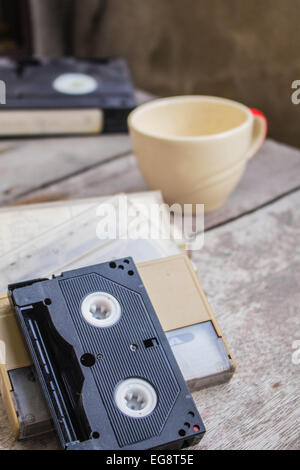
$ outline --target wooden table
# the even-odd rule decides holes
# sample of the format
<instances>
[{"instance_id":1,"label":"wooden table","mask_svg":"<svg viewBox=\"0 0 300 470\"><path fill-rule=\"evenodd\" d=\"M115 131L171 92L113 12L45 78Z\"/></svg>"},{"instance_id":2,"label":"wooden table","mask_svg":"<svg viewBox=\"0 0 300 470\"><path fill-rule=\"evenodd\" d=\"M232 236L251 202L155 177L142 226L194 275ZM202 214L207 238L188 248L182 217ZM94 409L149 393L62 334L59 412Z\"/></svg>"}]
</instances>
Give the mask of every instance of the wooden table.
<instances>
[{"instance_id":1,"label":"wooden table","mask_svg":"<svg viewBox=\"0 0 300 470\"><path fill-rule=\"evenodd\" d=\"M222 209L206 217L205 245L201 251L192 253L192 258L198 267L200 279L238 363L238 369L231 383L197 392L194 396L208 431L198 449L300 449L300 353L296 352L300 345L300 151L268 140L260 152L249 164L242 181ZM98 137L0 141L0 205L6 205L106 195L122 191L130 192L144 190L146 186L130 151L130 141L127 135L107 135ZM7 418L1 403L0 408L0 449L18 449L57 448L57 441L53 435L25 442L15 442L10 434Z\"/></svg>"}]
</instances>

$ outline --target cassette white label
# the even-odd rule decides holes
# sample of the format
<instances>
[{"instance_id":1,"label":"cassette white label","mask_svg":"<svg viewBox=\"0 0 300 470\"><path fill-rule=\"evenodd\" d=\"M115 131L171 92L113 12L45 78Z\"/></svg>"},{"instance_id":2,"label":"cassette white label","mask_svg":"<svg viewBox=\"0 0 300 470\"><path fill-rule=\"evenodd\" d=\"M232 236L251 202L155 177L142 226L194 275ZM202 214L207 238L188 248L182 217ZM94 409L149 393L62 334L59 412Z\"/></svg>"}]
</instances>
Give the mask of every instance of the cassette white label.
<instances>
[{"instance_id":1,"label":"cassette white label","mask_svg":"<svg viewBox=\"0 0 300 470\"><path fill-rule=\"evenodd\" d=\"M42 136L49 135L61 135L94 134L98 134L103 131L104 123L104 116L102 110L93 108L87 109L81 109L62 109L58 110L52 109L16 110L1 111L0 116L0 136L8 136L21 135L25 136L36 135Z\"/></svg>"},{"instance_id":2,"label":"cassette white label","mask_svg":"<svg viewBox=\"0 0 300 470\"><path fill-rule=\"evenodd\" d=\"M193 389L192 381L198 381L198 385L201 384L201 378L206 385L209 381L213 381L213 377L221 374L232 373L233 367L232 361L229 359L227 351L222 338L219 338L211 321L201 323L171 331L166 333L167 338L185 379Z\"/></svg>"}]
</instances>

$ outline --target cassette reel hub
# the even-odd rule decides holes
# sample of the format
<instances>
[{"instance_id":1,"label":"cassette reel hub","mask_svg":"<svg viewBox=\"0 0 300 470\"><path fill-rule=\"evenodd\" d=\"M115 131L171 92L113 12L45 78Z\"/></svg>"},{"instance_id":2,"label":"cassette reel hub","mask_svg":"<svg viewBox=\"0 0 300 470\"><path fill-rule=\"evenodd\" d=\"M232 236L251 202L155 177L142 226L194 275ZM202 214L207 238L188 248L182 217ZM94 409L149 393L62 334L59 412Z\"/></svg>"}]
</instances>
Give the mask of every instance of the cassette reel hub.
<instances>
[{"instance_id":1,"label":"cassette reel hub","mask_svg":"<svg viewBox=\"0 0 300 470\"><path fill-rule=\"evenodd\" d=\"M92 325L98 327L109 327L114 325L119 319L121 315L121 307L117 299L110 294L105 292L95 292L86 296L82 303L81 308L82 314L86 321Z\"/></svg>"},{"instance_id":2,"label":"cassette reel hub","mask_svg":"<svg viewBox=\"0 0 300 470\"><path fill-rule=\"evenodd\" d=\"M129 378L119 384L116 389L115 394L115 402L119 409L126 415L135 418L142 418L148 416L155 409L157 402L157 394L153 386L148 382L139 378Z\"/></svg>"},{"instance_id":3,"label":"cassette reel hub","mask_svg":"<svg viewBox=\"0 0 300 470\"><path fill-rule=\"evenodd\" d=\"M54 80L53 85L54 89L59 92L72 95L81 95L88 94L93 92L97 89L98 85L97 81L93 77L86 74L78 73L66 73L59 76Z\"/></svg>"}]
</instances>

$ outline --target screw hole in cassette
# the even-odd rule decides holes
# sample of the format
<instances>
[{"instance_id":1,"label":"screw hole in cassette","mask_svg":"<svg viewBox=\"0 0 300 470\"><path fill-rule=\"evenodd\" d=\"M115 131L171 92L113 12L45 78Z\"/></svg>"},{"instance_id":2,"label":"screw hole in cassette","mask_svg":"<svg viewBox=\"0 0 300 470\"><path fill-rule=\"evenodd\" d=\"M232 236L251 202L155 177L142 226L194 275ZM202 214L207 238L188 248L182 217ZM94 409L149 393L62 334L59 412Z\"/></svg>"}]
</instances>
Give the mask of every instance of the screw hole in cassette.
<instances>
[{"instance_id":1,"label":"screw hole in cassette","mask_svg":"<svg viewBox=\"0 0 300 470\"><path fill-rule=\"evenodd\" d=\"M86 367L91 367L95 364L96 360L94 355L90 353L86 353L82 355L80 359L81 364Z\"/></svg>"}]
</instances>

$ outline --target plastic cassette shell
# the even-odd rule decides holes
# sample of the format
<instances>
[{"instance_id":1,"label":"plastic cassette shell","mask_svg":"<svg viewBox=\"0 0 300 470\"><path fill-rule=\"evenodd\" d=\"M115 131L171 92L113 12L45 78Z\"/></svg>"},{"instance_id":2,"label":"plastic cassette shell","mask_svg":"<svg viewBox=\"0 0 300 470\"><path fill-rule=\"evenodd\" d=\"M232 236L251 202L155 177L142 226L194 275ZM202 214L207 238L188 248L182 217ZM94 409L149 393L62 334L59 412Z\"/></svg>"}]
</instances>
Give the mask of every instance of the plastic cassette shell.
<instances>
[{"instance_id":1,"label":"plastic cassette shell","mask_svg":"<svg viewBox=\"0 0 300 470\"><path fill-rule=\"evenodd\" d=\"M75 449L123 449L180 448L197 442L206 431L190 394L132 259L128 258L126 263L122 260L67 272L51 280L38 280L9 286L9 292L21 324L63 447ZM130 377L141 377L154 386L158 395L158 403L151 415L138 419L126 416L117 407L113 397L116 385ZM81 314L80 306L86 295L98 291L107 292L117 298L123 308L119 322L110 328L98 328L88 324ZM97 358L95 364L87 368L80 360L86 352ZM57 352L64 345L63 361ZM55 394L61 394L62 400L52 399ZM51 390L54 381L56 385L52 395ZM62 362L67 364L65 371ZM184 427L188 421L190 427ZM137 347L132 351L132 344ZM37 351L42 346L43 352ZM67 373L72 368L72 374Z\"/></svg>"}]
</instances>

